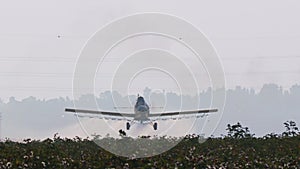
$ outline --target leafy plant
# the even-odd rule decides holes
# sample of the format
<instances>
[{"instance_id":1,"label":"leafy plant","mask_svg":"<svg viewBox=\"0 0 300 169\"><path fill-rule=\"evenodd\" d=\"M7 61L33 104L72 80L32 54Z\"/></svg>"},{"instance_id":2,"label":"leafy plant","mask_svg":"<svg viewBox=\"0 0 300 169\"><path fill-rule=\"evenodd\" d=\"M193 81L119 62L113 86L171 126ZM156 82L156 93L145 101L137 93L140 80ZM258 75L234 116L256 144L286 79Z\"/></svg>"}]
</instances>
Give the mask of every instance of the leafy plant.
<instances>
[{"instance_id":1,"label":"leafy plant","mask_svg":"<svg viewBox=\"0 0 300 169\"><path fill-rule=\"evenodd\" d=\"M242 138L250 138L254 136L254 134L251 134L249 128L247 127L243 127L239 122L236 124L232 125L228 124L226 130L228 131L227 136L227 137L239 139Z\"/></svg>"},{"instance_id":2,"label":"leafy plant","mask_svg":"<svg viewBox=\"0 0 300 169\"><path fill-rule=\"evenodd\" d=\"M299 130L296 124L296 122L292 121L288 121L284 122L284 125L286 129L286 131L282 133L282 136L287 137L296 136L300 134Z\"/></svg>"}]
</instances>

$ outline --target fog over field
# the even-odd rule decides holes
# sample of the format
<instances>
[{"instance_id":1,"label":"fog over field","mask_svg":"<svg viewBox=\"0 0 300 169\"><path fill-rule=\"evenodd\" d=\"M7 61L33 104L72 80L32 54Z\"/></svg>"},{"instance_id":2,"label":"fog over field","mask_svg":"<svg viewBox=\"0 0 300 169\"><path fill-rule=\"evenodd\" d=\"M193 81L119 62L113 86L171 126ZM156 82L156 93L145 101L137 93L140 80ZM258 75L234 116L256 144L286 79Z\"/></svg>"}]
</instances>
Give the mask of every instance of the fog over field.
<instances>
[{"instance_id":1,"label":"fog over field","mask_svg":"<svg viewBox=\"0 0 300 169\"><path fill-rule=\"evenodd\" d=\"M280 86L273 84L266 84L258 93L251 89L247 89L239 87L232 90L226 90L227 97L223 117L213 135L218 136L227 132L225 131L227 124L234 124L239 121L244 125L249 127L250 131L257 136L262 136L272 132L276 133L280 133L284 132L283 123L288 120L293 120L300 125L300 105L296 103L300 98L300 85L295 85L288 90L283 90ZM1 137L14 139L33 138L42 138L51 137L56 133L62 136L71 137L77 136L88 137L80 126L78 119L74 115L63 112L65 107L73 107L73 101L68 98L60 98L45 100L40 100L33 97L29 97L22 100L16 100L12 96L7 103L1 102L0 107L2 112L1 123ZM106 122L102 119L96 119L89 124L102 123L96 129L101 132L102 136L108 133L111 135L118 135L118 130L121 129L125 130L125 121L107 121L116 131L112 130L107 130ZM116 111L111 92L105 92L96 98L101 110L107 110ZM180 109L180 96L174 93L165 93L168 102L165 106L165 110L176 110ZM164 101L164 97L163 93L153 93L149 97L149 88L143 94L148 102L153 106L163 106ZM163 133L167 135L177 136L181 134L180 129L190 125L195 119L190 119L186 120L182 120L172 127L174 131L177 131L177 135L171 130ZM200 93L200 108L206 108L210 106L210 90ZM89 100L94 99L93 95L85 95L75 102L80 103L80 108L90 108ZM189 110L195 108L195 98L188 96L183 96L183 100L191 104L185 104L181 110ZM201 119L198 119L195 126L191 129L189 133L201 134ZM113 93L114 99L123 100L124 104L121 106L131 106L126 104L129 97L123 97L117 93ZM162 128L169 124L163 120L158 123ZM151 127L145 128L147 134L154 134ZM131 103L135 102L136 96L130 96ZM133 110L125 109L127 110L118 110L129 112ZM81 118L81 120L89 120L89 118ZM157 112L161 111L153 109Z\"/></svg>"}]
</instances>

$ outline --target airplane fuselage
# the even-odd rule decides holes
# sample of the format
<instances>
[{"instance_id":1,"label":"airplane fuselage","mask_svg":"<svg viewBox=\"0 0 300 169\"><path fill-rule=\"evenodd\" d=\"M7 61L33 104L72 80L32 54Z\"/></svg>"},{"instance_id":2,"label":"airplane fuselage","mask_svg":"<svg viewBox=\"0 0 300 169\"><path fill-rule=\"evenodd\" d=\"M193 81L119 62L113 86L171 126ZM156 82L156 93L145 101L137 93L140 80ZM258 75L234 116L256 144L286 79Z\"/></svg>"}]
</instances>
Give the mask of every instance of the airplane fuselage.
<instances>
[{"instance_id":1,"label":"airplane fuselage","mask_svg":"<svg viewBox=\"0 0 300 169\"><path fill-rule=\"evenodd\" d=\"M151 120L149 118L150 109L146 102L145 102L144 98L139 96L135 105L134 110L135 115L134 120L138 121L142 123L146 121L147 121Z\"/></svg>"}]
</instances>

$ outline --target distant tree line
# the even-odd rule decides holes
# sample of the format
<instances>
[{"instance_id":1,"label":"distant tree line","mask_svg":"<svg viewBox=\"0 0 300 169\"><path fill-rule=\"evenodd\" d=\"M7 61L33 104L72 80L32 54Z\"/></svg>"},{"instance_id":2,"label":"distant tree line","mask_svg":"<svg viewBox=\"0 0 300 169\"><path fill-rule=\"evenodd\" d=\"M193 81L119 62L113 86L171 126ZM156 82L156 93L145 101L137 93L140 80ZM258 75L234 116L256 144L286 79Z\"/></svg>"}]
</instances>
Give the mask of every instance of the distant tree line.
<instances>
[{"instance_id":1,"label":"distant tree line","mask_svg":"<svg viewBox=\"0 0 300 169\"><path fill-rule=\"evenodd\" d=\"M96 99L99 108L106 110L115 110L115 106L128 106L130 102L135 103L136 95L124 96L117 92L104 91L97 96L87 94L82 96L76 100L66 97L62 97L50 99L39 99L32 96L21 100L18 100L12 97L6 102L0 100L0 111L2 114L2 119L1 123L2 129L1 136L14 138L19 137L23 138L29 135L29 133L48 133L49 136L55 131L59 131L63 128L75 125L78 121L72 116L64 114L64 107L73 107L75 102L76 107L87 108L97 108L90 104ZM300 85L294 85L289 90L285 90L281 87L275 84L265 84L260 91L239 87L226 90L226 102L223 116L219 126L226 126L228 122L232 124L238 121L249 126L257 135L261 136L272 131L281 132L280 124L282 124L284 119L291 119L299 124L300 116L300 104L298 103L300 99ZM166 110L179 110L181 97L184 101L183 109L192 109L200 103L200 108L206 108L210 106L211 96L211 92L219 92L208 89L200 93L200 100L193 96L183 95L183 96L170 92L160 93L152 92L150 88L146 88L143 94L148 101L152 98L152 102L149 103L153 106L163 106L165 96L168 101L166 105ZM217 135L224 133L225 128L220 128L216 130ZM118 105L114 105L114 100L117 100Z\"/></svg>"}]
</instances>

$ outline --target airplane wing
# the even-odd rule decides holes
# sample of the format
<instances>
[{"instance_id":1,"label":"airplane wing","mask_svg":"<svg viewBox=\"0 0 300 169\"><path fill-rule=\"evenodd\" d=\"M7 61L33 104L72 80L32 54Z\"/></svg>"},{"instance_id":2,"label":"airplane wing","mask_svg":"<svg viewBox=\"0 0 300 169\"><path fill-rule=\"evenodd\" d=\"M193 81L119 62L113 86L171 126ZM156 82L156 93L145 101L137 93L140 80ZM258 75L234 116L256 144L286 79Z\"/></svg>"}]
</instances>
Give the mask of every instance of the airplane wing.
<instances>
[{"instance_id":1,"label":"airplane wing","mask_svg":"<svg viewBox=\"0 0 300 169\"><path fill-rule=\"evenodd\" d=\"M159 113L153 114L149 114L149 117L154 117L165 120L172 118L174 119L174 116L179 116L183 115L186 118L195 116L198 117L202 117L208 113L216 112L219 110L217 109L200 109L198 110L191 110L185 111L169 112ZM175 119L177 119L176 117ZM187 115L189 116L186 116Z\"/></svg>"},{"instance_id":2,"label":"airplane wing","mask_svg":"<svg viewBox=\"0 0 300 169\"><path fill-rule=\"evenodd\" d=\"M132 118L134 117L134 114L124 113L112 112L106 111L102 111L90 110L80 109L66 108L65 111L68 112L79 114L81 114L80 117L94 117L108 119L116 120L116 118L123 118L127 117Z\"/></svg>"}]
</instances>

